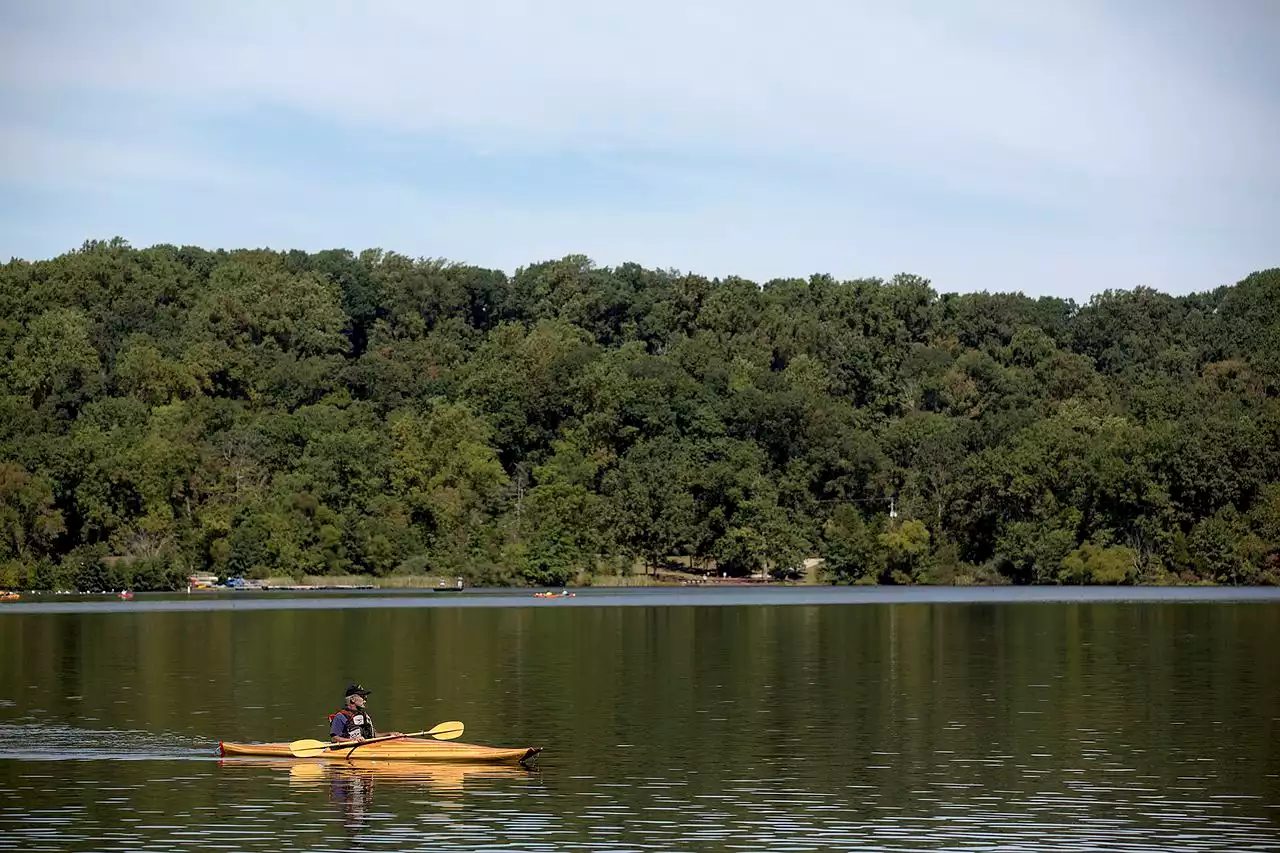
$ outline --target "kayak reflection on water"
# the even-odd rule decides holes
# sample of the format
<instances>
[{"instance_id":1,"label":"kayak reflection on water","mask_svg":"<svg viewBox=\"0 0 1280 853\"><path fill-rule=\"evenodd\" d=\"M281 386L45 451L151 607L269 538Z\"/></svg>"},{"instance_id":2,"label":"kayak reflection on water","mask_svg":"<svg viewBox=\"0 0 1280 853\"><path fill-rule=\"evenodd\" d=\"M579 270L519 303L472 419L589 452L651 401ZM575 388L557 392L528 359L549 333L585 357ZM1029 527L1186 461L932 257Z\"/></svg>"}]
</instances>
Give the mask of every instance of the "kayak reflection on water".
<instances>
[{"instance_id":1,"label":"kayak reflection on water","mask_svg":"<svg viewBox=\"0 0 1280 853\"><path fill-rule=\"evenodd\" d=\"M298 789L325 789L329 803L339 808L348 827L361 828L378 786L413 786L427 789L437 795L462 795L466 783L487 780L530 780L540 777L537 770L521 764L470 764L466 763L363 760L331 761L224 758L217 763L224 768L268 769L287 773L290 787ZM461 808L461 802L447 799L440 802L443 808Z\"/></svg>"}]
</instances>

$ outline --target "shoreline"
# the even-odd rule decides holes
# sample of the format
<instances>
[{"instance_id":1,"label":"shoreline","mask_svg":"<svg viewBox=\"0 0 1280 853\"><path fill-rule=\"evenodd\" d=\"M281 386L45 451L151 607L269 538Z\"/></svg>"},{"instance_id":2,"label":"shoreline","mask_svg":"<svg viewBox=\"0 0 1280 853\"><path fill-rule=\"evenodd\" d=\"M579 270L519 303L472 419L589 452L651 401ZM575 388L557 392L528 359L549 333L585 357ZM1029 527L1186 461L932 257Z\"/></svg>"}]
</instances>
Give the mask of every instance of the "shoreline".
<instances>
[{"instance_id":1,"label":"shoreline","mask_svg":"<svg viewBox=\"0 0 1280 853\"><path fill-rule=\"evenodd\" d=\"M1280 587L1169 586L1125 587L1095 586L829 586L762 584L729 588L722 587L572 588L573 595L540 596L533 591L546 588L474 588L455 595L441 595L429 590L374 590L291 593L283 591L226 591L221 595L188 595L184 593L142 593L127 601L108 596L105 600L29 600L0 605L0 615L88 612L104 613L242 610L489 608L537 607L927 605L1128 604L1180 605L1199 604L1247 604L1280 605Z\"/></svg>"},{"instance_id":2,"label":"shoreline","mask_svg":"<svg viewBox=\"0 0 1280 853\"><path fill-rule=\"evenodd\" d=\"M382 593L427 594L447 593L526 594L539 591L566 589L575 592L618 593L652 591L734 590L769 589L822 590L1027 590L1191 590L1275 589L1280 597L1280 586L1234 586L1206 582L1135 585L999 584L909 584L897 585L824 583L810 580L781 580L754 578L660 578L641 576L613 576L601 584L598 577L590 584L477 586L422 583L423 577L381 578L342 577L329 584L320 578L306 578L301 582L285 578L269 578L239 586L190 586L184 589L156 591L7 590L3 592L15 598L0 600L14 603L34 597L38 598L143 596L152 597L220 594L241 595L264 593L280 595L294 593Z\"/></svg>"}]
</instances>

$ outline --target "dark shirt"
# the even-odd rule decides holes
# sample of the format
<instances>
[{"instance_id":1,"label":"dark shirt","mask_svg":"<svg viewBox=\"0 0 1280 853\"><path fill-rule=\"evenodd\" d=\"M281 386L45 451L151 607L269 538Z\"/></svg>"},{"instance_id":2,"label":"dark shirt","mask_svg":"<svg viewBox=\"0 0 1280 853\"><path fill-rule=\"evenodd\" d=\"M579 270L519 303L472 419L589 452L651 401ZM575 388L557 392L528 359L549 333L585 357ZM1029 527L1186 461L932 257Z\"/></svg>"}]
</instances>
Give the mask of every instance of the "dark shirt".
<instances>
[{"instance_id":1,"label":"dark shirt","mask_svg":"<svg viewBox=\"0 0 1280 853\"><path fill-rule=\"evenodd\" d=\"M372 730L372 720L365 710L354 712L354 716L349 717L347 714L339 712L334 716L331 726L331 735L346 739L353 739L358 735L371 736ZM367 724L370 729L370 733L364 733L361 728Z\"/></svg>"}]
</instances>

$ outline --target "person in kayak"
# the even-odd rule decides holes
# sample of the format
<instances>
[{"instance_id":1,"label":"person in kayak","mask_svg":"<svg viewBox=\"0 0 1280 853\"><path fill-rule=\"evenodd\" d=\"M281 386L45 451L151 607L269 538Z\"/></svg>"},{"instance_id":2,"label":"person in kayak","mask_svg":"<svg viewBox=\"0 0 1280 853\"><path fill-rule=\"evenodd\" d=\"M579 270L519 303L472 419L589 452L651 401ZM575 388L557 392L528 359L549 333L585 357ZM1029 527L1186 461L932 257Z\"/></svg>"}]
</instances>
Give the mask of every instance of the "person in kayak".
<instances>
[{"instance_id":1,"label":"person in kayak","mask_svg":"<svg viewBox=\"0 0 1280 853\"><path fill-rule=\"evenodd\" d=\"M332 742L363 741L377 736L390 737L402 736L401 732L388 732L378 736L366 707L367 697L370 692L358 684L352 684L347 688L344 698L344 707L329 715Z\"/></svg>"}]
</instances>

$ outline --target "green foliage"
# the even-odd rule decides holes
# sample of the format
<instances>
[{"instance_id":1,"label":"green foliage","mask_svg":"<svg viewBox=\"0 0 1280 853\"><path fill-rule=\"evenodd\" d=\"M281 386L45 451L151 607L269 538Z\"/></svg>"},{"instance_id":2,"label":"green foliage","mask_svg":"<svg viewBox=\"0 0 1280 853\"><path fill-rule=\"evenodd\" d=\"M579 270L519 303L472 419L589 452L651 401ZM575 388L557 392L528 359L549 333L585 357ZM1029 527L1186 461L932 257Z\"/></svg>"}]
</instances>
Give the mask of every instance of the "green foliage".
<instances>
[{"instance_id":1,"label":"green foliage","mask_svg":"<svg viewBox=\"0 0 1280 853\"><path fill-rule=\"evenodd\" d=\"M1062 559L1058 576L1062 582L1080 584L1106 584L1113 585L1131 582L1136 577L1136 551L1122 546L1103 547L1090 542L1085 542Z\"/></svg>"},{"instance_id":2,"label":"green foliage","mask_svg":"<svg viewBox=\"0 0 1280 853\"><path fill-rule=\"evenodd\" d=\"M602 490L607 501L610 533L617 547L625 554L642 559L646 567L658 567L685 542L690 541L694 514L694 500L687 483L692 470L692 460L672 441L638 443L603 479Z\"/></svg>"},{"instance_id":3,"label":"green foliage","mask_svg":"<svg viewBox=\"0 0 1280 853\"><path fill-rule=\"evenodd\" d=\"M520 575L525 583L532 586L563 586L568 584L575 576L581 563L581 554L575 550L559 531L548 531L529 547L520 567Z\"/></svg>"},{"instance_id":4,"label":"green foliage","mask_svg":"<svg viewBox=\"0 0 1280 853\"><path fill-rule=\"evenodd\" d=\"M88 318L78 309L71 307L53 307L43 312L28 323L24 334L16 342L8 369L9 379L14 389L29 396L34 407L38 409L47 402L66 403L93 389L100 365L99 354L90 341Z\"/></svg>"},{"instance_id":5,"label":"green foliage","mask_svg":"<svg viewBox=\"0 0 1280 853\"><path fill-rule=\"evenodd\" d=\"M20 466L6 462L0 462L0 560L23 561L48 549L59 535L65 532L64 516L56 507L51 486L47 479L40 475L33 475Z\"/></svg>"},{"instance_id":6,"label":"green foliage","mask_svg":"<svg viewBox=\"0 0 1280 853\"><path fill-rule=\"evenodd\" d=\"M885 556L885 569L889 580L894 583L905 584L913 583L919 580L931 552L931 535L923 522L917 519L912 519L892 527L879 535L878 539Z\"/></svg>"},{"instance_id":7,"label":"green foliage","mask_svg":"<svg viewBox=\"0 0 1280 853\"><path fill-rule=\"evenodd\" d=\"M90 242L53 260L0 265L0 586L172 589L197 569L250 577L425 571L490 583L563 584L600 572L685 565L735 576L797 577L807 557L822 556L822 578L835 583L1280 583L1280 269L1256 272L1234 286L1178 298L1147 288L1098 294L1085 305L1018 294L940 294L919 276L841 281L824 275L757 282L597 264L577 255L505 272L381 251L215 251L165 245L138 250L121 239Z\"/></svg>"},{"instance_id":8,"label":"green foliage","mask_svg":"<svg viewBox=\"0 0 1280 853\"><path fill-rule=\"evenodd\" d=\"M498 514L506 477L490 439L490 427L465 404L440 401L424 414L412 411L397 413L389 423L392 439L390 479L391 493L403 501L415 523L423 530L432 550L455 564L464 561L481 546L484 532Z\"/></svg>"},{"instance_id":9,"label":"green foliage","mask_svg":"<svg viewBox=\"0 0 1280 853\"><path fill-rule=\"evenodd\" d=\"M846 504L837 507L824 528L823 573L828 580L839 583L877 582L884 570L886 563L886 556L876 527L865 524L859 511L851 505Z\"/></svg>"}]
</instances>

